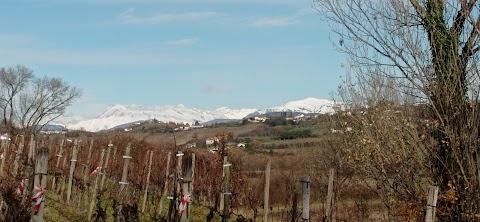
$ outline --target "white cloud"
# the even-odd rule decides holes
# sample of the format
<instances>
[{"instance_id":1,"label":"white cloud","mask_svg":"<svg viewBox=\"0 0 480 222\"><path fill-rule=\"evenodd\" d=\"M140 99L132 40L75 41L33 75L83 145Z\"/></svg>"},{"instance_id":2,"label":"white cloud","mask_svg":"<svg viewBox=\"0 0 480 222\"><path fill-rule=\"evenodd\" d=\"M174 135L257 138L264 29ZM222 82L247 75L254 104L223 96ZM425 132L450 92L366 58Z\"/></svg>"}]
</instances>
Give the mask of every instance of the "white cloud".
<instances>
[{"instance_id":1,"label":"white cloud","mask_svg":"<svg viewBox=\"0 0 480 222\"><path fill-rule=\"evenodd\" d=\"M198 39L194 38L184 38L182 39L178 39L166 41L164 43L165 45L178 46L183 46L192 45L198 42Z\"/></svg>"},{"instance_id":2,"label":"white cloud","mask_svg":"<svg viewBox=\"0 0 480 222\"><path fill-rule=\"evenodd\" d=\"M207 19L218 16L220 13L209 11L192 12L174 13L159 13L149 16L138 16L134 14L135 10L134 8L130 8L118 15L116 19L121 23L128 24L158 24L172 22L188 22L202 20Z\"/></svg>"},{"instance_id":3,"label":"white cloud","mask_svg":"<svg viewBox=\"0 0 480 222\"><path fill-rule=\"evenodd\" d=\"M265 18L260 18L252 21L251 24L252 25L258 27L275 27L291 25L299 22L296 16L289 16L287 17L279 17L271 18L273 17L268 18L264 17Z\"/></svg>"}]
</instances>

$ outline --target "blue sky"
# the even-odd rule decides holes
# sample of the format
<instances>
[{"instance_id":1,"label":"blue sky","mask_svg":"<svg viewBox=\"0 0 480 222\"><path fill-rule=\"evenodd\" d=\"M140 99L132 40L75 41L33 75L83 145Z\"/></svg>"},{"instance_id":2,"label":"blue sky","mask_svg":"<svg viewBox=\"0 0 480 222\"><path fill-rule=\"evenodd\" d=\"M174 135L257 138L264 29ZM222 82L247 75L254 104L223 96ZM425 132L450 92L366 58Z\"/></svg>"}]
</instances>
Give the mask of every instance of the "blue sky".
<instances>
[{"instance_id":1,"label":"blue sky","mask_svg":"<svg viewBox=\"0 0 480 222\"><path fill-rule=\"evenodd\" d=\"M333 45L336 37L312 6L311 0L4 0L1 5L0 22L0 66L25 65L34 70L35 74L59 77L83 90L83 95L68 112L90 117L97 115L109 104L134 104L147 106L183 104L189 108L212 109L225 106L232 108L265 108L308 97L329 99L339 83L342 72L341 64L346 58L336 51Z\"/></svg>"}]
</instances>

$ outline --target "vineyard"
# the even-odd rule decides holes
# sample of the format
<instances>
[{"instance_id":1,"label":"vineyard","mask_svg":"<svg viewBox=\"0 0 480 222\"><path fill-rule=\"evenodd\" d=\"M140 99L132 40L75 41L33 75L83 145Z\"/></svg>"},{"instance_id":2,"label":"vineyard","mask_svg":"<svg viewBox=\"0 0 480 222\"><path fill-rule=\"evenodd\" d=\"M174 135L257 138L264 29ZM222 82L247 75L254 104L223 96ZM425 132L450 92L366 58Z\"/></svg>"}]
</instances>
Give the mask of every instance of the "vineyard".
<instances>
[{"instance_id":1,"label":"vineyard","mask_svg":"<svg viewBox=\"0 0 480 222\"><path fill-rule=\"evenodd\" d=\"M275 221L288 221L292 216L292 206L295 190L301 193L301 189L295 189L295 174L302 171L304 166L301 155L283 155L253 154L241 149L230 149L227 156L210 152L204 148L181 150L172 143L154 144L146 142L125 134L115 134L106 136L90 135L82 137L54 136L19 136L2 140L1 184L2 188L2 219L6 221L26 221L32 214L34 219L44 217L47 222L63 216L73 221L120 221L206 221L221 221L225 216L225 208L230 221L260 220L264 215L264 204L270 204L268 217ZM272 165L269 175L269 203L265 202L265 173L268 162ZM29 200L38 193L44 195L39 208L35 208L36 202ZM183 213L180 215L183 197L189 197ZM312 200L319 192L312 192ZM301 207L297 215L301 219ZM312 191L319 188L313 185ZM41 169L43 163L47 169ZM68 209L77 213L68 213Z\"/></svg>"},{"instance_id":2,"label":"vineyard","mask_svg":"<svg viewBox=\"0 0 480 222\"><path fill-rule=\"evenodd\" d=\"M161 143L148 142L125 133L112 134L58 135L17 136L13 138L3 137L1 149L1 190L2 194L0 219L4 221L215 221L302 221L305 217L310 221L343 221L386 221L385 208L374 193L362 182L355 179L349 171L341 168L339 160L331 146L332 141L325 139L326 135L321 135L317 138L302 138L295 142L300 145L290 145L296 152L285 152L284 148L290 146L281 143L267 153L261 150L249 151L243 148L221 149L215 153L204 147L185 149L171 142ZM265 134L265 126L251 127L251 133L242 132L243 136L251 136L255 132ZM237 135L217 132L217 137L227 136L231 140ZM220 140L219 147L225 147L226 141Z\"/></svg>"}]
</instances>

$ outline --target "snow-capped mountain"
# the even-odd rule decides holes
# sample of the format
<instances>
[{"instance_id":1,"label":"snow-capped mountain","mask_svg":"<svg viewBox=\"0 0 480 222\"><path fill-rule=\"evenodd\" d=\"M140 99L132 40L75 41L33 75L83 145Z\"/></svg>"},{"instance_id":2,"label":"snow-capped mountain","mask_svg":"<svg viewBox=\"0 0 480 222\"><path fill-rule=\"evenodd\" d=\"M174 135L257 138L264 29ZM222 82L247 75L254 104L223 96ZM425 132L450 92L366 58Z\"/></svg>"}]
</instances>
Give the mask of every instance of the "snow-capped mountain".
<instances>
[{"instance_id":1,"label":"snow-capped mountain","mask_svg":"<svg viewBox=\"0 0 480 222\"><path fill-rule=\"evenodd\" d=\"M292 101L285 104L271 108L262 109L255 112L249 115L260 115L273 112L287 112L310 113L319 113L321 114L334 113L338 105L336 102L330 100L320 99L310 97L305 99L296 101Z\"/></svg>"},{"instance_id":2,"label":"snow-capped mountain","mask_svg":"<svg viewBox=\"0 0 480 222\"><path fill-rule=\"evenodd\" d=\"M189 108L183 105L179 105L173 106L169 105L163 106L147 107L135 105L110 105L98 118L78 122L78 123L67 125L67 129L82 129L95 132L108 129L122 124L145 120L156 119L159 121L167 122L171 121L175 122L192 123L196 121L203 122L215 119L241 119L250 113L256 111L256 109L241 109L235 110L224 107L211 111L202 110L194 108Z\"/></svg>"},{"instance_id":3,"label":"snow-capped mountain","mask_svg":"<svg viewBox=\"0 0 480 222\"><path fill-rule=\"evenodd\" d=\"M192 123L196 121L205 122L217 119L241 119L247 116L264 114L270 112L288 111L306 113L333 113L336 105L333 101L313 98L305 98L307 99L289 102L283 105L266 109L231 109L226 107L222 107L214 110L203 110L195 108L189 108L183 105L172 106L172 105L148 107L133 105L110 105L101 115L96 118L87 120L79 121L75 123L64 123L68 129L83 129L89 131L95 132L112 128L119 125L145 120L156 119L159 121L167 122L171 121L175 122Z\"/></svg>"}]
</instances>

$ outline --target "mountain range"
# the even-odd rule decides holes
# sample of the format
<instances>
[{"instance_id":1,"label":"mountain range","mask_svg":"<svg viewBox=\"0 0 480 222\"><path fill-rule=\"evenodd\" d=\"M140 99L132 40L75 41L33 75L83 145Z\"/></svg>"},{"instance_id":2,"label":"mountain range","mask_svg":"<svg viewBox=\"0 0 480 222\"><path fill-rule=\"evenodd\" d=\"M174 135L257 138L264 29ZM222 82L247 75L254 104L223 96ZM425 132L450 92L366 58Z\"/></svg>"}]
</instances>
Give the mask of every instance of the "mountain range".
<instances>
[{"instance_id":1,"label":"mountain range","mask_svg":"<svg viewBox=\"0 0 480 222\"><path fill-rule=\"evenodd\" d=\"M123 124L154 119L164 122L191 123L198 121L201 123L219 119L229 119L234 120L241 119L248 116L253 116L266 114L270 112L285 112L283 111L302 113L317 113L319 114L332 113L337 106L335 102L328 100L309 97L305 99L290 102L276 107L260 109L231 109L226 107L222 107L214 110L203 110L195 108L189 108L183 105L175 105L155 106L151 107L135 105L109 105L102 114L95 118L91 119L87 119L77 116L62 117L54 121L54 124L59 124L65 126L68 130L82 129L87 131L96 132L110 129Z\"/></svg>"}]
</instances>

